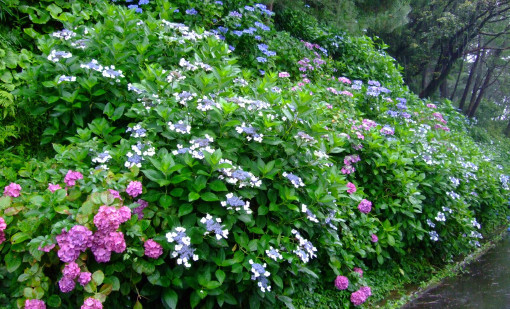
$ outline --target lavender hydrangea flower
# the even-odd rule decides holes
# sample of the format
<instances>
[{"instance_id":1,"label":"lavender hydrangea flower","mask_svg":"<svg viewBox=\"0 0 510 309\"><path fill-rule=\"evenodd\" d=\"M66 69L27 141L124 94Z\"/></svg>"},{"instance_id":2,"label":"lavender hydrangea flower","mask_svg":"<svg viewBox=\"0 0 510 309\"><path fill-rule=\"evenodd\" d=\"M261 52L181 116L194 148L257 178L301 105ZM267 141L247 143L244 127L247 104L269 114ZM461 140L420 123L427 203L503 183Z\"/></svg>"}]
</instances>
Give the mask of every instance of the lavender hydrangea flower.
<instances>
[{"instance_id":1,"label":"lavender hydrangea flower","mask_svg":"<svg viewBox=\"0 0 510 309\"><path fill-rule=\"evenodd\" d=\"M251 214L252 212L250 208L249 207L250 203L249 202L245 202L240 198L236 196L235 197L233 193L228 193L226 196L227 200L221 202L221 205L227 209L230 210L232 209L237 211L242 210L246 211L247 214Z\"/></svg>"},{"instance_id":2,"label":"lavender hydrangea flower","mask_svg":"<svg viewBox=\"0 0 510 309\"><path fill-rule=\"evenodd\" d=\"M307 263L310 259L316 257L317 248L313 246L313 245L310 241L303 238L297 230L293 229L291 232L295 235L296 238L299 242L298 246L293 252L301 259L303 263Z\"/></svg>"},{"instance_id":3,"label":"lavender hydrangea flower","mask_svg":"<svg viewBox=\"0 0 510 309\"><path fill-rule=\"evenodd\" d=\"M276 249L271 246L270 247L267 251L266 249L265 252L267 256L275 261L278 261L283 259L283 257L280 253L278 249Z\"/></svg>"},{"instance_id":4,"label":"lavender hydrangea flower","mask_svg":"<svg viewBox=\"0 0 510 309\"><path fill-rule=\"evenodd\" d=\"M304 187L305 185L301 179L301 178L291 173L284 172L282 175L288 179L294 186L295 188Z\"/></svg>"},{"instance_id":5,"label":"lavender hydrangea flower","mask_svg":"<svg viewBox=\"0 0 510 309\"><path fill-rule=\"evenodd\" d=\"M271 291L271 286L269 285L269 281L268 279L270 275L270 273L266 270L266 266L265 262L264 264L255 263L250 258L249 262L252 267L251 270L252 274L251 279L257 281L257 284L262 292Z\"/></svg>"},{"instance_id":6,"label":"lavender hydrangea flower","mask_svg":"<svg viewBox=\"0 0 510 309\"><path fill-rule=\"evenodd\" d=\"M206 231L204 235L206 235L210 233L214 233L217 239L217 240L221 240L222 238L227 239L229 231L222 226L221 223L222 222L220 218L213 218L210 214L206 214L206 217L203 217L200 221L201 223L205 225Z\"/></svg>"},{"instance_id":7,"label":"lavender hydrangea flower","mask_svg":"<svg viewBox=\"0 0 510 309\"><path fill-rule=\"evenodd\" d=\"M199 257L194 253L195 249L190 246L190 238L186 234L186 229L182 227L176 227L172 232L168 232L166 235L167 240L171 243L175 243L174 251L171 253L172 257L177 258L177 264L180 265L185 264L183 265L187 268L191 267L190 261L192 260L197 261Z\"/></svg>"}]
</instances>

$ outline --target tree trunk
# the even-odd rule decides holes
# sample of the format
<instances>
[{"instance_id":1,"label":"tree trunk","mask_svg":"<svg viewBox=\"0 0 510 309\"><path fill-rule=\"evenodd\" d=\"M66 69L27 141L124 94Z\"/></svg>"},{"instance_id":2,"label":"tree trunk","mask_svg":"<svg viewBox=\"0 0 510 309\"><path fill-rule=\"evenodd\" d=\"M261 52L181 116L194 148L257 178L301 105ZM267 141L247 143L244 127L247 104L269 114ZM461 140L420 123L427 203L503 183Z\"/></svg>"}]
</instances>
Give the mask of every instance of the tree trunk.
<instances>
[{"instance_id":1,"label":"tree trunk","mask_svg":"<svg viewBox=\"0 0 510 309\"><path fill-rule=\"evenodd\" d=\"M481 55L482 39L479 35L478 42L478 51L477 51L475 60L471 68L471 70L467 80L466 83L461 99L459 103L459 108L460 110L464 110L464 108L467 97L473 78L476 74L478 65L481 61Z\"/></svg>"},{"instance_id":2,"label":"tree trunk","mask_svg":"<svg viewBox=\"0 0 510 309\"><path fill-rule=\"evenodd\" d=\"M455 95L460 79L460 77L464 67L464 58L462 58L458 74L456 80L454 88L451 94L450 99L452 102L454 99Z\"/></svg>"},{"instance_id":3,"label":"tree trunk","mask_svg":"<svg viewBox=\"0 0 510 309\"><path fill-rule=\"evenodd\" d=\"M447 84L447 79L445 79L442 84L441 84L439 88L440 92L440 97L442 98L446 98L448 97Z\"/></svg>"},{"instance_id":4,"label":"tree trunk","mask_svg":"<svg viewBox=\"0 0 510 309\"><path fill-rule=\"evenodd\" d=\"M504 133L506 137L510 137L510 120L509 120L508 124L504 131Z\"/></svg>"},{"instance_id":5,"label":"tree trunk","mask_svg":"<svg viewBox=\"0 0 510 309\"><path fill-rule=\"evenodd\" d=\"M483 70L483 63L486 57L486 52L482 52L480 60L481 60L479 65L475 74L475 82L473 88L472 93L468 107L467 112L468 117L469 115L471 110L472 110L476 100L477 100L479 91L481 90L481 86L483 79L484 81ZM488 69L487 74L489 71Z\"/></svg>"}]
</instances>

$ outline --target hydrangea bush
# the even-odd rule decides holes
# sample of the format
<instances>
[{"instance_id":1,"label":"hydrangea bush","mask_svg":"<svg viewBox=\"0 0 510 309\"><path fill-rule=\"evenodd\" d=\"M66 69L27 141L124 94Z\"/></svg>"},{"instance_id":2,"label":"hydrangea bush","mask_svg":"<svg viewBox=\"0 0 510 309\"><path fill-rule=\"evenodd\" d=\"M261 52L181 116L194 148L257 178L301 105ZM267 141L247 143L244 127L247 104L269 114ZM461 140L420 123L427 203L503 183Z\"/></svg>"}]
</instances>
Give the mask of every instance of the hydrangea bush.
<instances>
[{"instance_id":1,"label":"hydrangea bush","mask_svg":"<svg viewBox=\"0 0 510 309\"><path fill-rule=\"evenodd\" d=\"M65 29L39 38L39 64L24 72L32 89L24 94L55 116L45 133L51 139L67 138L67 144L54 144L55 159L22 161L1 172L0 225L2 292L9 296L4 306L34 308L55 307L82 308L163 306L167 308L232 306L267 307L292 307L292 298L324 281L336 288L343 307L362 305L373 294L363 271L407 254L411 248L424 258L447 260L478 245L483 232L492 231L486 224L509 212L503 196L508 193L508 177L461 133L462 123L452 120L452 108L421 101L400 87L386 88L375 80L355 80L332 74L335 64L324 47L304 41L292 69L279 70L277 57L263 40L272 29L271 14L264 5L246 2L236 9L219 1L179 3L139 1L135 8L97 2L100 19L96 24L66 22ZM254 57L238 61L229 45ZM257 61L263 56L275 57L274 61ZM204 16L211 12L201 25L196 16ZM239 36L232 27L243 29ZM251 60L252 66L239 65Z\"/></svg>"}]
</instances>

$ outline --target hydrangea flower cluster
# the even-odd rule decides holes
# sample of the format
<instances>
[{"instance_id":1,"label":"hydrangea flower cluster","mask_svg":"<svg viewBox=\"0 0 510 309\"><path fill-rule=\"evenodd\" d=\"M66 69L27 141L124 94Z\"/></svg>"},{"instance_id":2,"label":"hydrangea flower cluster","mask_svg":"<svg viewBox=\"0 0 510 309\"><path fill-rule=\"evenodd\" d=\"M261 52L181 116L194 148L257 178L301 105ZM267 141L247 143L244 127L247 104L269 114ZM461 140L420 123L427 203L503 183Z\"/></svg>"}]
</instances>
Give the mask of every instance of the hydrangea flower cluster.
<instances>
[{"instance_id":1,"label":"hydrangea flower cluster","mask_svg":"<svg viewBox=\"0 0 510 309\"><path fill-rule=\"evenodd\" d=\"M363 286L365 287L361 287L359 290L352 293L350 299L352 303L356 306L358 306L364 303L371 294L371 288L367 286Z\"/></svg>"},{"instance_id":2,"label":"hydrangea flower cluster","mask_svg":"<svg viewBox=\"0 0 510 309\"><path fill-rule=\"evenodd\" d=\"M63 40L69 40L77 35L76 34L76 33L72 31L67 29L62 29L64 30L57 31L52 33L52 36Z\"/></svg>"},{"instance_id":3,"label":"hydrangea flower cluster","mask_svg":"<svg viewBox=\"0 0 510 309\"><path fill-rule=\"evenodd\" d=\"M145 160L145 157L151 157L155 155L155 149L150 142L146 143L141 143L143 142L138 141L136 145L132 145L131 148L133 152L129 152L126 154L127 158L126 162L124 164L125 167L130 168L134 166L141 167L141 163ZM139 133L134 133L137 134Z\"/></svg>"},{"instance_id":4,"label":"hydrangea flower cluster","mask_svg":"<svg viewBox=\"0 0 510 309\"><path fill-rule=\"evenodd\" d=\"M78 279L78 282L83 286L87 285L91 280L91 272L81 272L80 268L77 263L73 261L65 265L62 271L63 276L58 282L60 290L64 293L70 292L75 288L76 284L75 280Z\"/></svg>"},{"instance_id":5,"label":"hydrangea flower cluster","mask_svg":"<svg viewBox=\"0 0 510 309\"><path fill-rule=\"evenodd\" d=\"M22 189L20 185L15 183L10 183L10 184L4 187L4 195L7 196L14 197L18 197L20 196L20 192Z\"/></svg>"},{"instance_id":6,"label":"hydrangea flower cluster","mask_svg":"<svg viewBox=\"0 0 510 309\"><path fill-rule=\"evenodd\" d=\"M308 219L313 222L318 223L319 223L319 221L316 216L316 215L311 212L308 208L307 205L303 204L301 206L301 211L304 213L306 213Z\"/></svg>"},{"instance_id":7,"label":"hydrangea flower cluster","mask_svg":"<svg viewBox=\"0 0 510 309\"><path fill-rule=\"evenodd\" d=\"M143 219L144 215L143 211L147 206L148 208L148 202L144 200L140 199L139 199L135 202L139 204L139 206L133 209L133 214L134 214L138 215L138 219L140 220Z\"/></svg>"},{"instance_id":8,"label":"hydrangea flower cluster","mask_svg":"<svg viewBox=\"0 0 510 309\"><path fill-rule=\"evenodd\" d=\"M190 134L191 127L190 125L185 123L183 120L180 120L176 123L168 122L169 129L178 133L185 134Z\"/></svg>"},{"instance_id":9,"label":"hydrangea flower cluster","mask_svg":"<svg viewBox=\"0 0 510 309\"><path fill-rule=\"evenodd\" d=\"M267 251L266 249L265 252L267 256L275 261L278 261L283 259L283 257L279 251L280 250L273 248L271 245L270 247Z\"/></svg>"},{"instance_id":10,"label":"hydrangea flower cluster","mask_svg":"<svg viewBox=\"0 0 510 309\"><path fill-rule=\"evenodd\" d=\"M147 256L150 258L156 259L160 257L163 253L163 249L161 245L153 240L152 239L148 239L144 244L145 254Z\"/></svg>"},{"instance_id":11,"label":"hydrangea flower cluster","mask_svg":"<svg viewBox=\"0 0 510 309\"><path fill-rule=\"evenodd\" d=\"M259 111L264 109L268 109L271 107L269 103L259 100L254 100L242 97L233 97L226 99L228 102L232 102L237 104L239 107L244 108L249 111Z\"/></svg>"},{"instance_id":12,"label":"hydrangea flower cluster","mask_svg":"<svg viewBox=\"0 0 510 309\"><path fill-rule=\"evenodd\" d=\"M68 187L71 187L76 185L76 181L82 179L83 179L83 175L79 172L75 172L69 169L64 179L64 181Z\"/></svg>"},{"instance_id":13,"label":"hydrangea flower cluster","mask_svg":"<svg viewBox=\"0 0 510 309\"><path fill-rule=\"evenodd\" d=\"M142 194L143 186L142 188L142 183L138 181L131 181L128 185L126 189L126 193L132 197L136 197L141 194Z\"/></svg>"},{"instance_id":14,"label":"hydrangea flower cluster","mask_svg":"<svg viewBox=\"0 0 510 309\"><path fill-rule=\"evenodd\" d=\"M288 179L294 186L295 188L304 187L305 185L300 177L297 176L291 173L284 172L282 175Z\"/></svg>"},{"instance_id":15,"label":"hydrangea flower cluster","mask_svg":"<svg viewBox=\"0 0 510 309\"><path fill-rule=\"evenodd\" d=\"M270 274L266 269L266 263L263 264L255 263L250 258L249 262L251 266L251 270L252 274L251 279L257 281L257 284L262 292L271 291L271 286L270 286L268 278L269 278Z\"/></svg>"},{"instance_id":16,"label":"hydrangea flower cluster","mask_svg":"<svg viewBox=\"0 0 510 309\"><path fill-rule=\"evenodd\" d=\"M121 253L125 251L126 245L123 233L117 231L121 224L125 222L131 218L131 211L128 207L123 206L118 209L114 206L106 206L104 205L99 208L98 212L94 217L94 223L98 230L94 234L91 249L97 262L102 263L108 262L111 257L111 252Z\"/></svg>"},{"instance_id":17,"label":"hydrangea flower cluster","mask_svg":"<svg viewBox=\"0 0 510 309\"><path fill-rule=\"evenodd\" d=\"M5 233L6 232L4 232L7 227L6 223L3 217L0 217L0 244L1 244L6 240Z\"/></svg>"},{"instance_id":18,"label":"hydrangea flower cluster","mask_svg":"<svg viewBox=\"0 0 510 309\"><path fill-rule=\"evenodd\" d=\"M258 178L254 176L255 175L250 172L243 171L241 167L233 165L232 161L224 159L221 159L219 164L228 164L233 167L227 168L221 168L219 171L223 174L218 177L220 179L225 179L228 183L236 185L240 188L247 186L259 188L262 184L262 181Z\"/></svg>"},{"instance_id":19,"label":"hydrangea flower cluster","mask_svg":"<svg viewBox=\"0 0 510 309\"><path fill-rule=\"evenodd\" d=\"M71 76L61 75L58 80L57 83L58 84L62 83L63 82L74 82L76 81L76 77L75 76Z\"/></svg>"},{"instance_id":20,"label":"hydrangea flower cluster","mask_svg":"<svg viewBox=\"0 0 510 309\"><path fill-rule=\"evenodd\" d=\"M90 297L86 299L85 299L84 303L81 307L81 309L103 309L103 306L100 300Z\"/></svg>"},{"instance_id":21,"label":"hydrangea flower cluster","mask_svg":"<svg viewBox=\"0 0 510 309\"><path fill-rule=\"evenodd\" d=\"M221 105L218 103L210 99L205 96L203 96L203 98L197 100L197 109L204 112L207 111L213 110L213 108L221 109Z\"/></svg>"},{"instance_id":22,"label":"hydrangea flower cluster","mask_svg":"<svg viewBox=\"0 0 510 309\"><path fill-rule=\"evenodd\" d=\"M61 261L68 263L74 262L77 259L81 252L83 252L92 245L93 235L92 231L85 227L80 225L75 225L67 232L63 229L61 234L56 237L57 243L59 247L57 254Z\"/></svg>"},{"instance_id":23,"label":"hydrangea flower cluster","mask_svg":"<svg viewBox=\"0 0 510 309\"><path fill-rule=\"evenodd\" d=\"M312 258L316 257L317 248L313 246L313 244L308 240L302 237L298 231L294 229L290 232L295 235L296 238L299 242L298 246L293 252L301 259L303 263L307 263Z\"/></svg>"},{"instance_id":24,"label":"hydrangea flower cluster","mask_svg":"<svg viewBox=\"0 0 510 309\"><path fill-rule=\"evenodd\" d=\"M356 184L354 184L350 182L348 182L346 186L347 186L348 190L347 188L347 193L351 194L355 193L357 189L355 185Z\"/></svg>"},{"instance_id":25,"label":"hydrangea flower cluster","mask_svg":"<svg viewBox=\"0 0 510 309\"><path fill-rule=\"evenodd\" d=\"M199 257L195 253L195 248L191 247L190 242L190 237L186 235L186 229L182 227L176 227L173 231L166 234L166 237L169 243L175 243L174 251L172 253L172 257L177 258L177 264L180 265L185 264L183 265L187 268L191 267L190 260L197 261Z\"/></svg>"},{"instance_id":26,"label":"hydrangea flower cluster","mask_svg":"<svg viewBox=\"0 0 510 309\"><path fill-rule=\"evenodd\" d=\"M379 239L378 238L376 234L371 234L371 240L373 243L377 243Z\"/></svg>"},{"instance_id":27,"label":"hydrangea flower cluster","mask_svg":"<svg viewBox=\"0 0 510 309\"><path fill-rule=\"evenodd\" d=\"M334 283L336 288L340 290L343 290L347 289L349 285L349 281L347 277L338 275L340 276L337 276Z\"/></svg>"},{"instance_id":28,"label":"hydrangea flower cluster","mask_svg":"<svg viewBox=\"0 0 510 309\"><path fill-rule=\"evenodd\" d=\"M380 132L385 135L394 135L395 131L394 128L391 127L387 125L386 125L384 126L382 127L384 128L381 128Z\"/></svg>"},{"instance_id":29,"label":"hydrangea flower cluster","mask_svg":"<svg viewBox=\"0 0 510 309\"><path fill-rule=\"evenodd\" d=\"M232 193L230 193L226 194L227 201L222 201L221 204L224 208L225 206L227 210L231 210L232 209L236 211L244 210L247 214L251 214L253 212L252 211L249 207L250 203L248 201L246 202L244 201L240 198L236 196Z\"/></svg>"},{"instance_id":30,"label":"hydrangea flower cluster","mask_svg":"<svg viewBox=\"0 0 510 309\"><path fill-rule=\"evenodd\" d=\"M369 201L365 199L364 199L359 203L358 207L358 210L361 212L366 214L370 212L372 207L372 203Z\"/></svg>"},{"instance_id":31,"label":"hydrangea flower cluster","mask_svg":"<svg viewBox=\"0 0 510 309\"><path fill-rule=\"evenodd\" d=\"M43 300L35 299L26 299L25 301L24 308L27 309L46 309L46 305L44 301Z\"/></svg>"},{"instance_id":32,"label":"hydrangea flower cluster","mask_svg":"<svg viewBox=\"0 0 510 309\"><path fill-rule=\"evenodd\" d=\"M251 126L246 126L246 123L243 122L241 126L237 126L235 129L238 134L246 133L246 139L249 141L253 140L260 143L262 142L263 134L258 134L255 128Z\"/></svg>"},{"instance_id":33,"label":"hydrangea flower cluster","mask_svg":"<svg viewBox=\"0 0 510 309\"><path fill-rule=\"evenodd\" d=\"M53 193L60 189L61 189L63 188L59 185L61 184L55 184L49 183L48 188L49 191Z\"/></svg>"},{"instance_id":34,"label":"hydrangea flower cluster","mask_svg":"<svg viewBox=\"0 0 510 309\"><path fill-rule=\"evenodd\" d=\"M183 91L179 93L174 93L173 95L178 103L184 106L187 106L189 102L196 98L197 94L186 91Z\"/></svg>"},{"instance_id":35,"label":"hydrangea flower cluster","mask_svg":"<svg viewBox=\"0 0 510 309\"><path fill-rule=\"evenodd\" d=\"M221 240L222 238L227 239L228 237L228 233L229 233L228 229L224 229L224 226L221 225L222 220L219 218L213 218L210 214L206 214L206 217L203 217L200 221L201 223L205 225L206 231L203 235L207 235L210 233L215 233L217 240Z\"/></svg>"},{"instance_id":36,"label":"hydrangea flower cluster","mask_svg":"<svg viewBox=\"0 0 510 309\"><path fill-rule=\"evenodd\" d=\"M316 143L316 140L311 136L304 132L300 131L299 131L295 137L307 143L312 143L310 144Z\"/></svg>"},{"instance_id":37,"label":"hydrangea flower cluster","mask_svg":"<svg viewBox=\"0 0 510 309\"><path fill-rule=\"evenodd\" d=\"M359 155L349 155L344 158L344 165L341 170L342 173L345 174L350 174L354 172L355 170L353 163L359 162L360 160L360 159Z\"/></svg>"},{"instance_id":38,"label":"hydrangea flower cluster","mask_svg":"<svg viewBox=\"0 0 510 309\"><path fill-rule=\"evenodd\" d=\"M443 222L446 221L446 217L445 217L444 213L440 212L438 212L437 217L436 215L435 220L439 222Z\"/></svg>"},{"instance_id":39,"label":"hydrangea flower cluster","mask_svg":"<svg viewBox=\"0 0 510 309\"><path fill-rule=\"evenodd\" d=\"M435 231L430 231L429 234L431 240L433 241L437 241L439 240L439 236L437 232Z\"/></svg>"},{"instance_id":40,"label":"hydrangea flower cluster","mask_svg":"<svg viewBox=\"0 0 510 309\"><path fill-rule=\"evenodd\" d=\"M60 61L62 59L66 59L72 57L72 54L69 52L64 51L60 51L52 50L48 56L47 59L55 63Z\"/></svg>"}]
</instances>

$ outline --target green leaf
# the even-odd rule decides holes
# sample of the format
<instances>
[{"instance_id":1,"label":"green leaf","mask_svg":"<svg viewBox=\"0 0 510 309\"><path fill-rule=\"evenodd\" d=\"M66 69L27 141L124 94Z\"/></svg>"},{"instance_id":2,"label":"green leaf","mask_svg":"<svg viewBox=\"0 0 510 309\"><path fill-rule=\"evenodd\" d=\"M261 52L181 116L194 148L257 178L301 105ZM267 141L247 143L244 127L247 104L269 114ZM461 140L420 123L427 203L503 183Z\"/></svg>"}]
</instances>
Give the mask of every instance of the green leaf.
<instances>
[{"instance_id":1,"label":"green leaf","mask_svg":"<svg viewBox=\"0 0 510 309\"><path fill-rule=\"evenodd\" d=\"M178 216L181 217L190 213L193 211L193 206L190 204L183 204L179 207Z\"/></svg>"},{"instance_id":2,"label":"green leaf","mask_svg":"<svg viewBox=\"0 0 510 309\"><path fill-rule=\"evenodd\" d=\"M211 290L214 289L219 288L217 287L221 286L221 283L217 281L209 281L203 286L206 288Z\"/></svg>"},{"instance_id":3,"label":"green leaf","mask_svg":"<svg viewBox=\"0 0 510 309\"><path fill-rule=\"evenodd\" d=\"M51 307L60 307L61 305L61 300L59 296L54 294L47 299L47 305Z\"/></svg>"},{"instance_id":4,"label":"green leaf","mask_svg":"<svg viewBox=\"0 0 510 309\"><path fill-rule=\"evenodd\" d=\"M218 201L219 199L214 193L210 192L206 192L201 194L201 198L202 200L211 202L212 201Z\"/></svg>"},{"instance_id":5,"label":"green leaf","mask_svg":"<svg viewBox=\"0 0 510 309\"><path fill-rule=\"evenodd\" d=\"M137 301L134 306L133 309L143 309L143 307L140 302L140 301L137 300Z\"/></svg>"},{"instance_id":6,"label":"green leaf","mask_svg":"<svg viewBox=\"0 0 510 309\"><path fill-rule=\"evenodd\" d=\"M31 238L30 235L27 234L22 232L19 232L15 234L11 237L11 242L12 244L16 244L21 243Z\"/></svg>"},{"instance_id":7,"label":"green leaf","mask_svg":"<svg viewBox=\"0 0 510 309\"><path fill-rule=\"evenodd\" d=\"M177 307L178 297L177 293L173 290L169 288L166 288L164 291L162 299L163 303L167 306L172 309L176 309Z\"/></svg>"},{"instance_id":8,"label":"green leaf","mask_svg":"<svg viewBox=\"0 0 510 309\"><path fill-rule=\"evenodd\" d=\"M393 236L389 234L387 236L388 244L391 246L395 246L395 240Z\"/></svg>"},{"instance_id":9,"label":"green leaf","mask_svg":"<svg viewBox=\"0 0 510 309\"><path fill-rule=\"evenodd\" d=\"M173 201L171 197L167 195L161 195L160 199L159 197L159 202L161 206L165 209L169 207L172 203L172 201Z\"/></svg>"},{"instance_id":10,"label":"green leaf","mask_svg":"<svg viewBox=\"0 0 510 309\"><path fill-rule=\"evenodd\" d=\"M101 285L103 283L104 277L104 273L100 270L96 270L92 275L92 279L97 286Z\"/></svg>"},{"instance_id":11,"label":"green leaf","mask_svg":"<svg viewBox=\"0 0 510 309\"><path fill-rule=\"evenodd\" d=\"M21 264L22 257L18 254L15 255L15 253L11 251L9 251L5 256L4 260L8 272L13 273Z\"/></svg>"},{"instance_id":12,"label":"green leaf","mask_svg":"<svg viewBox=\"0 0 510 309\"><path fill-rule=\"evenodd\" d=\"M216 277L220 283L223 283L226 276L225 272L220 269L217 269L215 273Z\"/></svg>"},{"instance_id":13,"label":"green leaf","mask_svg":"<svg viewBox=\"0 0 510 309\"><path fill-rule=\"evenodd\" d=\"M196 200L200 198L200 194L195 192L190 192L188 196L188 201L191 202Z\"/></svg>"},{"instance_id":14,"label":"green leaf","mask_svg":"<svg viewBox=\"0 0 510 309\"><path fill-rule=\"evenodd\" d=\"M7 196L4 196L0 198L0 210L3 209L4 209L10 206L11 204L11 198Z\"/></svg>"},{"instance_id":15,"label":"green leaf","mask_svg":"<svg viewBox=\"0 0 510 309\"><path fill-rule=\"evenodd\" d=\"M219 192L228 191L228 190L226 186L223 182L219 180L215 180L209 184L209 186L211 189L211 190Z\"/></svg>"}]
</instances>

